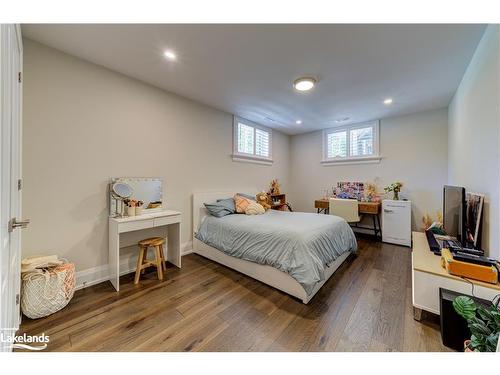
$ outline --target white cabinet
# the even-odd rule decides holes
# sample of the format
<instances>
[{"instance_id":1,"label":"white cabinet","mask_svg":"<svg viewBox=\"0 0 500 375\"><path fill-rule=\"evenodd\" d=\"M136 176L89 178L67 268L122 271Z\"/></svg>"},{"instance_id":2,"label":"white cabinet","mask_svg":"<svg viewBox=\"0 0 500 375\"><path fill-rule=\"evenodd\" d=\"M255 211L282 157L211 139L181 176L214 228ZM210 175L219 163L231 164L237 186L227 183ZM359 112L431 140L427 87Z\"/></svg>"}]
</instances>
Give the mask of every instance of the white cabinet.
<instances>
[{"instance_id":1,"label":"white cabinet","mask_svg":"<svg viewBox=\"0 0 500 375\"><path fill-rule=\"evenodd\" d=\"M385 242L407 246L411 246L411 201L395 200L383 200L382 205L382 240Z\"/></svg>"}]
</instances>

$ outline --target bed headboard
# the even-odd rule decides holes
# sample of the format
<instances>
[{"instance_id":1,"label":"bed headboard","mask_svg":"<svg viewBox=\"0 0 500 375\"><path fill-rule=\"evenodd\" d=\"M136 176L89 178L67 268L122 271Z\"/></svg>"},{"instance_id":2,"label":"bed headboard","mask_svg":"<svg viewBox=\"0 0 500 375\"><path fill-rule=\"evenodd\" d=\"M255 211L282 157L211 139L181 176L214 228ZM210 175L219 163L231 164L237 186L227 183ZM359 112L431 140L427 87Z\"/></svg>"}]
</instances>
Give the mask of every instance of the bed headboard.
<instances>
[{"instance_id":1,"label":"bed headboard","mask_svg":"<svg viewBox=\"0 0 500 375\"><path fill-rule=\"evenodd\" d=\"M203 220L209 214L205 208L204 203L210 203L214 202L218 199L232 198L235 194L239 193L243 193L252 194L252 191L256 193L260 190L253 188L255 189L242 189L230 191L226 191L198 192L193 194L193 237Z\"/></svg>"}]
</instances>

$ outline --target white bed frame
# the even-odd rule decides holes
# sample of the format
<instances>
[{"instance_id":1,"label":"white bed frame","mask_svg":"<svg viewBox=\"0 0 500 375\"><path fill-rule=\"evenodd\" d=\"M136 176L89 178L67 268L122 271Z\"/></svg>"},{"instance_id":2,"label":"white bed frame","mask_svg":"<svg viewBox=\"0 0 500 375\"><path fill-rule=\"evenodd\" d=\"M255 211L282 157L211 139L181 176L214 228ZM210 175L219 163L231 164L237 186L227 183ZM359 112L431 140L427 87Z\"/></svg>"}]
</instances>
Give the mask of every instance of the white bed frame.
<instances>
[{"instance_id":1,"label":"white bed frame","mask_svg":"<svg viewBox=\"0 0 500 375\"><path fill-rule=\"evenodd\" d=\"M221 264L238 271L284 292L300 299L305 305L309 302L319 290L347 258L352 252L347 252L338 257L333 263L329 265L325 271L325 280L317 284L310 295L307 295L302 286L293 278L289 275L273 267L244 260L227 255L221 251L210 246L196 239L194 236L205 217L209 215L203 203L214 202L216 199L229 198L233 197L237 192L211 192L197 193L193 194L193 252ZM238 192L243 192L247 190L242 190Z\"/></svg>"}]
</instances>

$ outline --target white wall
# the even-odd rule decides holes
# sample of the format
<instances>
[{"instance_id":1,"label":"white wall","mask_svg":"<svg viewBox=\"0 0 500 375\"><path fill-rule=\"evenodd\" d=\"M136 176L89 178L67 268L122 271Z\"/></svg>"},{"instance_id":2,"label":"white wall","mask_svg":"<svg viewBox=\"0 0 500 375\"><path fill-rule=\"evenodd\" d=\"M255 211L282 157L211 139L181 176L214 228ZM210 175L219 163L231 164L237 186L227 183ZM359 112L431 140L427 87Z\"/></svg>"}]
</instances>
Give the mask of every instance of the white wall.
<instances>
[{"instance_id":1,"label":"white wall","mask_svg":"<svg viewBox=\"0 0 500 375\"><path fill-rule=\"evenodd\" d=\"M447 178L447 109L441 109L404 116L384 119L380 121L380 152L383 158L378 164L343 165L325 166L319 163L322 158L322 131L293 136L291 142L291 183L292 189L291 202L295 210L314 212L314 200L321 197L325 189L335 186L338 181L355 181L376 183L382 193L383 187L395 181L401 181L404 185L401 196L413 201L412 224L414 229L420 229L423 215L428 212L435 218L437 212L442 206L442 190Z\"/></svg>"},{"instance_id":2,"label":"white wall","mask_svg":"<svg viewBox=\"0 0 500 375\"><path fill-rule=\"evenodd\" d=\"M75 262L78 271L108 264L107 184L111 176L159 176L165 180L166 208L183 211L182 240L188 247L192 232L191 196L194 191L221 190L243 187L266 189L271 179L279 178L285 192L289 185L289 137L278 132L273 132L273 166L233 162L230 157L232 150L232 116L228 114L163 91L93 64L78 59L29 40L24 40L24 109L23 160L24 189L23 194L24 216L31 219L30 227L23 232L23 256L54 253Z\"/></svg>"},{"instance_id":3,"label":"white wall","mask_svg":"<svg viewBox=\"0 0 500 375\"><path fill-rule=\"evenodd\" d=\"M491 256L500 258L500 211L500 76L500 25L491 25L487 29L475 53L456 93L449 107L449 166L448 175L450 184L464 186L467 190L486 194L482 241L483 248L489 249Z\"/></svg>"}]
</instances>

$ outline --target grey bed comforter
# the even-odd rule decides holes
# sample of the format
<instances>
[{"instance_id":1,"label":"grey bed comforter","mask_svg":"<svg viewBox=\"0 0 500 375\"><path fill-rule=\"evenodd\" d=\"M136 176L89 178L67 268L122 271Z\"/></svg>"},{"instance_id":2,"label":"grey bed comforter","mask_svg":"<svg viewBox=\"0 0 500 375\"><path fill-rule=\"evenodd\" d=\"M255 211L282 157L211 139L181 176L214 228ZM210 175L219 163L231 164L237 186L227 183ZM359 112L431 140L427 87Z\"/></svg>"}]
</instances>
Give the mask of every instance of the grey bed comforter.
<instances>
[{"instance_id":1,"label":"grey bed comforter","mask_svg":"<svg viewBox=\"0 0 500 375\"><path fill-rule=\"evenodd\" d=\"M302 285L307 294L311 294L316 283L324 280L325 267L345 252L357 250L357 244L353 231L344 219L330 215L269 210L265 214L256 215L233 214L218 218L207 215L195 236L199 240L231 256L265 265L271 266L287 273Z\"/></svg>"}]
</instances>

